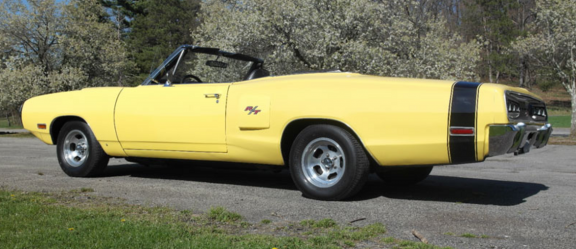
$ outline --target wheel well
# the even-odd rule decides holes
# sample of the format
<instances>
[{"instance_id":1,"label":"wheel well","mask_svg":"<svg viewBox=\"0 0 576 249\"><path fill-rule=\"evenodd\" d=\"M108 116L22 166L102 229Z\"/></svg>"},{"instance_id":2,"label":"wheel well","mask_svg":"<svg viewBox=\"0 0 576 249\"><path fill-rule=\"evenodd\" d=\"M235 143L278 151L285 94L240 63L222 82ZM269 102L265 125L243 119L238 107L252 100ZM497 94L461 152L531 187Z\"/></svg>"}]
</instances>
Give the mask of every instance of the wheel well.
<instances>
[{"instance_id":1,"label":"wheel well","mask_svg":"<svg viewBox=\"0 0 576 249\"><path fill-rule=\"evenodd\" d=\"M289 156L292 145L297 135L308 126L320 124L333 125L344 129L354 136L360 143L370 161L371 165L378 165L370 153L366 149L362 141L354 131L347 125L339 121L327 119L300 119L290 122L284 130L281 140L281 149L283 158L286 166L289 166Z\"/></svg>"},{"instance_id":2,"label":"wheel well","mask_svg":"<svg viewBox=\"0 0 576 249\"><path fill-rule=\"evenodd\" d=\"M64 124L71 121L78 121L85 122L85 120L79 117L75 116L63 116L57 118L53 120L50 126L50 133L52 140L53 144L56 145L58 141L58 137L61 130Z\"/></svg>"}]
</instances>

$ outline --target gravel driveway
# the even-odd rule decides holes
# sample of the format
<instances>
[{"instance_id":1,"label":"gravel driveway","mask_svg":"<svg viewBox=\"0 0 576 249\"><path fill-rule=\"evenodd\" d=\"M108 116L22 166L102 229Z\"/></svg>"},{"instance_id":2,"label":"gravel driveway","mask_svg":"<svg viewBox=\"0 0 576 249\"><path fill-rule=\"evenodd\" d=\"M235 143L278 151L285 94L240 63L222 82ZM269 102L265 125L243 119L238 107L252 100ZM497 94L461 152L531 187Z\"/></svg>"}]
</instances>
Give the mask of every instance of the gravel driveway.
<instances>
[{"instance_id":1,"label":"gravel driveway","mask_svg":"<svg viewBox=\"0 0 576 249\"><path fill-rule=\"evenodd\" d=\"M195 212L202 212L214 206L221 206L241 214L249 221L256 223L268 218L274 222L330 218L342 223L362 218L366 220L354 223L360 225L381 222L388 228L388 235L400 239L415 240L410 231L415 228L433 244L458 248L574 248L576 241L576 146L558 146L550 145L542 149L534 149L528 155L516 156L509 155L491 158L482 163L436 167L429 178L416 186L400 188L387 187L372 175L363 191L352 200L341 202L323 202L304 198L294 185L287 171L278 173L250 170L231 170L191 167L174 169L162 167L147 168L119 159L113 159L102 178L70 178L61 171L56 160L55 146L48 146L34 138L9 138L0 136L0 186L29 191L62 191L83 188L94 188L94 195L125 198L129 203L151 205L166 205L179 209L189 209ZM459 236L467 233L488 238L467 238ZM218 164L234 167L230 164Z\"/></svg>"}]
</instances>

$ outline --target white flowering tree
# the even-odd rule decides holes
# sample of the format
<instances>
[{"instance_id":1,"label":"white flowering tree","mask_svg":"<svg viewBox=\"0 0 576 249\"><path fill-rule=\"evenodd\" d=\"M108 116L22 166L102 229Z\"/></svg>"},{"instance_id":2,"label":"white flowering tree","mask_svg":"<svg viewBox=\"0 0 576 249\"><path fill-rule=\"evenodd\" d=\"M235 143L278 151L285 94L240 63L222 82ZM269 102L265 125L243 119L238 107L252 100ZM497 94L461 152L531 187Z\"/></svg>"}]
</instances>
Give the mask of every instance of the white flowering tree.
<instances>
[{"instance_id":1,"label":"white flowering tree","mask_svg":"<svg viewBox=\"0 0 576 249\"><path fill-rule=\"evenodd\" d=\"M576 137L576 0L536 0L536 6L537 20L535 24L534 31L525 38L521 39L512 45L514 50L521 55L528 58L539 67L543 68L541 78L551 78L560 82L571 97L571 137Z\"/></svg>"},{"instance_id":2,"label":"white flowering tree","mask_svg":"<svg viewBox=\"0 0 576 249\"><path fill-rule=\"evenodd\" d=\"M124 45L117 37L113 24L101 21L100 16L104 10L97 0L72 0L64 2L52 0L0 0L0 49L2 53L0 60L0 111L16 114L19 106L28 98L41 94L78 89L94 86L121 85L133 67L133 63L128 60Z\"/></svg>"},{"instance_id":3,"label":"white flowering tree","mask_svg":"<svg viewBox=\"0 0 576 249\"><path fill-rule=\"evenodd\" d=\"M202 6L202 24L192 35L199 45L217 47L224 49L258 56L265 59L267 67L273 73L279 75L301 70L335 69L388 76L448 79L478 79L474 70L479 59L479 45L474 41L465 43L458 35L449 33L442 18L427 12L426 6L422 6L423 1L396 0L390 1L356 0L259 0L229 1L216 0L204 2Z\"/></svg>"}]
</instances>

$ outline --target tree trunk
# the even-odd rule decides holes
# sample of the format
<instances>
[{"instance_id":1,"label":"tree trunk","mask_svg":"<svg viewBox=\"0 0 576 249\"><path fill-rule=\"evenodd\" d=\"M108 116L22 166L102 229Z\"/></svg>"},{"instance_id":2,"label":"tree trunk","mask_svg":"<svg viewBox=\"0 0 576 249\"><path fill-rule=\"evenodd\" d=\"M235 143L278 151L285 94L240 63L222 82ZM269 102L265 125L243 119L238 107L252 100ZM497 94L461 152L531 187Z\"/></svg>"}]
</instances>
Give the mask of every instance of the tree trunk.
<instances>
[{"instance_id":1,"label":"tree trunk","mask_svg":"<svg viewBox=\"0 0 576 249\"><path fill-rule=\"evenodd\" d=\"M520 64L519 87L524 87L525 85L525 71L524 60L522 57Z\"/></svg>"},{"instance_id":2,"label":"tree trunk","mask_svg":"<svg viewBox=\"0 0 576 249\"><path fill-rule=\"evenodd\" d=\"M490 57L492 50L491 44L488 45L487 55L488 67L489 83L493 83L492 70L492 65Z\"/></svg>"},{"instance_id":3,"label":"tree trunk","mask_svg":"<svg viewBox=\"0 0 576 249\"><path fill-rule=\"evenodd\" d=\"M13 124L19 126L23 126L22 119L21 115L19 111L15 111L13 115L13 117L17 117L15 118L17 119L13 120Z\"/></svg>"},{"instance_id":4,"label":"tree trunk","mask_svg":"<svg viewBox=\"0 0 576 249\"><path fill-rule=\"evenodd\" d=\"M571 124L570 137L572 138L576 138L576 89L573 89L572 93L571 94L571 105L572 109L571 118Z\"/></svg>"},{"instance_id":5,"label":"tree trunk","mask_svg":"<svg viewBox=\"0 0 576 249\"><path fill-rule=\"evenodd\" d=\"M488 58L488 62L489 72L488 70L489 78L489 83L493 83L492 74L492 67L489 59Z\"/></svg>"},{"instance_id":6,"label":"tree trunk","mask_svg":"<svg viewBox=\"0 0 576 249\"><path fill-rule=\"evenodd\" d=\"M12 126L11 125L10 118L8 113L5 113L6 118L8 127Z\"/></svg>"}]
</instances>

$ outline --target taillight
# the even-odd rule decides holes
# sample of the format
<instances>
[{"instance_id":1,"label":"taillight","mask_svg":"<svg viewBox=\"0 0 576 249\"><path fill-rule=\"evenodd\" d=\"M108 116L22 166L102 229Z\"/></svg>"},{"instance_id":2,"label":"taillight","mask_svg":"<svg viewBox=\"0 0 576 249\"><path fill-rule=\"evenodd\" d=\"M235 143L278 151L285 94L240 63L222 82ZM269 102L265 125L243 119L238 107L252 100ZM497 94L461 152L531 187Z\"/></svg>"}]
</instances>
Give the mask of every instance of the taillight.
<instances>
[{"instance_id":1,"label":"taillight","mask_svg":"<svg viewBox=\"0 0 576 249\"><path fill-rule=\"evenodd\" d=\"M533 107L532 106L530 115L531 115L533 119L537 119L539 117L545 118L547 115L546 109L547 108L538 106L539 107Z\"/></svg>"},{"instance_id":2,"label":"taillight","mask_svg":"<svg viewBox=\"0 0 576 249\"><path fill-rule=\"evenodd\" d=\"M507 103L507 105L508 117L512 119L518 118L520 116L520 112L521 110L520 105L516 102L508 100Z\"/></svg>"},{"instance_id":3,"label":"taillight","mask_svg":"<svg viewBox=\"0 0 576 249\"><path fill-rule=\"evenodd\" d=\"M474 135L474 128L472 127L451 127L450 130L450 135Z\"/></svg>"}]
</instances>

